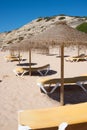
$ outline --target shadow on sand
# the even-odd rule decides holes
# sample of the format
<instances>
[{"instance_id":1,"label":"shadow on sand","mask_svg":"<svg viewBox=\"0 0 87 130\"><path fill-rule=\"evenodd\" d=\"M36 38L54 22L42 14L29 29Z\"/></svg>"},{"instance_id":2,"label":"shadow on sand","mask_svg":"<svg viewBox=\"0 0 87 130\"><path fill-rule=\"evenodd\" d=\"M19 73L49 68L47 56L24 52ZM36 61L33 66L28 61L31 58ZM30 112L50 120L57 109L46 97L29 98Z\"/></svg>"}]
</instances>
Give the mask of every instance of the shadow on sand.
<instances>
[{"instance_id":1,"label":"shadow on sand","mask_svg":"<svg viewBox=\"0 0 87 130\"><path fill-rule=\"evenodd\" d=\"M29 66L32 65L30 66L37 65L37 63L19 63L21 64L17 64L17 66Z\"/></svg>"},{"instance_id":2,"label":"shadow on sand","mask_svg":"<svg viewBox=\"0 0 87 130\"><path fill-rule=\"evenodd\" d=\"M46 56L56 56L58 54L46 54Z\"/></svg>"},{"instance_id":3,"label":"shadow on sand","mask_svg":"<svg viewBox=\"0 0 87 130\"><path fill-rule=\"evenodd\" d=\"M56 56L56 58L60 58L62 56ZM69 57L69 55L65 55L64 57Z\"/></svg>"},{"instance_id":4,"label":"shadow on sand","mask_svg":"<svg viewBox=\"0 0 87 130\"><path fill-rule=\"evenodd\" d=\"M47 70L42 70L44 71L40 71L44 74L42 75L45 76L56 74L58 72L53 70L49 70L49 72L45 75L46 71ZM42 77L37 71L33 72L32 72L31 76L41 76ZM29 72L26 72L24 76L29 75Z\"/></svg>"},{"instance_id":5,"label":"shadow on sand","mask_svg":"<svg viewBox=\"0 0 87 130\"><path fill-rule=\"evenodd\" d=\"M67 104L75 104L85 102L87 102L87 92L84 92L79 86L73 85L65 85L64 92L64 100L65 98L64 103ZM56 89L54 93L50 94L47 95L52 99L57 101L60 102L60 87ZM87 83L85 86L86 90L87 88ZM51 91L49 89L46 91Z\"/></svg>"}]
</instances>

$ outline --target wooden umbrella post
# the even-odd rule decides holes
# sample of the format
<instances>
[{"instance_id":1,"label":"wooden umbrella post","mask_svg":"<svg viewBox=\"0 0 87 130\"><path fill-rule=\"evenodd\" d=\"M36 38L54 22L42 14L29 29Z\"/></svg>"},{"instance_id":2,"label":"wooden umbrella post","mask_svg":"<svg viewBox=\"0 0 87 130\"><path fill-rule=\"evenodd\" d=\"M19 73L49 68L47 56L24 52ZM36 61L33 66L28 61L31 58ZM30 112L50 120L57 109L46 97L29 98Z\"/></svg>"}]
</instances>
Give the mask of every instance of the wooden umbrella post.
<instances>
[{"instance_id":1,"label":"wooden umbrella post","mask_svg":"<svg viewBox=\"0 0 87 130\"><path fill-rule=\"evenodd\" d=\"M78 57L80 54L80 48L78 44Z\"/></svg>"},{"instance_id":2,"label":"wooden umbrella post","mask_svg":"<svg viewBox=\"0 0 87 130\"><path fill-rule=\"evenodd\" d=\"M64 45L62 45L61 48L61 81L60 94L60 101L61 105L64 105Z\"/></svg>"},{"instance_id":3,"label":"wooden umbrella post","mask_svg":"<svg viewBox=\"0 0 87 130\"><path fill-rule=\"evenodd\" d=\"M61 48L59 46L59 56L61 56Z\"/></svg>"},{"instance_id":4,"label":"wooden umbrella post","mask_svg":"<svg viewBox=\"0 0 87 130\"><path fill-rule=\"evenodd\" d=\"M31 47L29 50L29 74L31 77Z\"/></svg>"},{"instance_id":5,"label":"wooden umbrella post","mask_svg":"<svg viewBox=\"0 0 87 130\"><path fill-rule=\"evenodd\" d=\"M20 50L18 55L19 59L19 65L20 63Z\"/></svg>"}]
</instances>

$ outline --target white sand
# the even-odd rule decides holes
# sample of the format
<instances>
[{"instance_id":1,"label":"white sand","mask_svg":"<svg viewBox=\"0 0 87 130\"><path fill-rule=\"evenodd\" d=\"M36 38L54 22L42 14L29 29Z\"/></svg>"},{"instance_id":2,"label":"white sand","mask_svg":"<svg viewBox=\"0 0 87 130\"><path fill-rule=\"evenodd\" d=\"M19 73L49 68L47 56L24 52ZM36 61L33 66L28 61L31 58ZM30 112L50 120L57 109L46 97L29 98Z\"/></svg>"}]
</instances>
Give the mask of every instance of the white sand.
<instances>
[{"instance_id":1,"label":"white sand","mask_svg":"<svg viewBox=\"0 0 87 130\"><path fill-rule=\"evenodd\" d=\"M19 77L15 76L15 75L12 70L13 70L18 62L6 62L4 58L10 52L0 52L0 80L2 80L2 82L0 82L0 130L17 130L18 122L18 112L19 110L28 109L33 109L42 108L59 106L60 105L59 100L59 94L56 92L53 94L49 96L45 94L40 91L39 87L37 87L36 83L37 79L41 76L31 76L31 77L27 75L22 77L23 78ZM52 56L48 56L39 54L32 54L32 63L36 63L38 64L33 66L38 66L47 64L49 63L51 67L51 70L57 71L57 73L48 76L51 77L60 77L60 58L56 58L56 55ZM83 91L83 90L78 87L77 88L73 87L71 87L67 89L66 88L65 93L66 97L65 104L69 104L83 102L87 101L87 96ZM87 73L87 61L75 63L66 62L65 60L65 77L73 76L77 76L82 74ZM22 56L24 58L28 58L28 53L23 53ZM28 61L24 61L20 63L28 63ZM75 51L72 52L75 54Z\"/></svg>"}]
</instances>

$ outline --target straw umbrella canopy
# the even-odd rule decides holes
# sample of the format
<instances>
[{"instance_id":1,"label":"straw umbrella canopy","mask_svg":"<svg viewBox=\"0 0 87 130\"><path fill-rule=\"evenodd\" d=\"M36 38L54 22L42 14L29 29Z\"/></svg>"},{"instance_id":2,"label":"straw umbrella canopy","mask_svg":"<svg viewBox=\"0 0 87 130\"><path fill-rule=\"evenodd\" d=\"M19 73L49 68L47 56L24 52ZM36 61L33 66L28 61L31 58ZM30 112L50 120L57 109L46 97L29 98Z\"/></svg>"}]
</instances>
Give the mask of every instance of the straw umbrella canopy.
<instances>
[{"instance_id":1,"label":"straw umbrella canopy","mask_svg":"<svg viewBox=\"0 0 87 130\"><path fill-rule=\"evenodd\" d=\"M42 46L36 46L36 44L32 44L27 42L29 42L29 40L25 39L25 40L23 40L20 42L13 43L9 45L5 48L6 50L10 50L10 51L18 51L19 52L19 61L20 61L20 53L21 51L28 51L29 52L29 74L31 76L31 51L34 50L34 52L37 52L38 51L42 53L47 53L48 50L48 48L45 46L43 45ZM27 43L29 44L27 45ZM20 65L20 62L19 62ZM27 45L27 46L26 45Z\"/></svg>"},{"instance_id":2,"label":"straw umbrella canopy","mask_svg":"<svg viewBox=\"0 0 87 130\"><path fill-rule=\"evenodd\" d=\"M81 32L73 28L68 26L65 22L59 23L58 22L56 23L51 27L43 32L42 32L39 34L35 36L34 36L28 40L25 46L26 46L26 50L28 46L32 45L37 46L41 46L43 45L47 47L52 46L60 46L61 50L61 80L60 95L60 101L62 106L64 103L64 46L70 47L68 46L73 45L78 45L76 46L80 45L87 46L87 34L86 34L83 32Z\"/></svg>"},{"instance_id":3,"label":"straw umbrella canopy","mask_svg":"<svg viewBox=\"0 0 87 130\"><path fill-rule=\"evenodd\" d=\"M29 53L29 64L30 62L29 69L29 74L31 77L31 53L33 49L35 53L36 52L38 51L42 53L43 52L47 53L46 52L48 51L48 47L47 47L43 45L42 46L40 45L37 46L36 44L33 44L29 42L30 41L26 39L26 40L21 41L20 44L19 44L15 47L19 49L17 50L24 51L28 51Z\"/></svg>"}]
</instances>

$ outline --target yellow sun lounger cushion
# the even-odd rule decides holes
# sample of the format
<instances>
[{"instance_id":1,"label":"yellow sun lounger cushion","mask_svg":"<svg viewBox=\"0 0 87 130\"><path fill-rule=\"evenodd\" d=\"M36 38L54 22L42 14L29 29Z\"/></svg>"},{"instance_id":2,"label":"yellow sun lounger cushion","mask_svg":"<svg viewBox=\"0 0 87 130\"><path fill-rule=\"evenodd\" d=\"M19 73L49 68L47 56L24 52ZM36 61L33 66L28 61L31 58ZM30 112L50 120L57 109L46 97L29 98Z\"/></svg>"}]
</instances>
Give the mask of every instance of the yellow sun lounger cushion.
<instances>
[{"instance_id":1,"label":"yellow sun lounger cushion","mask_svg":"<svg viewBox=\"0 0 87 130\"><path fill-rule=\"evenodd\" d=\"M27 126L33 130L58 130L59 125L63 122L67 122L68 124L67 128L65 129L68 130L87 130L87 103L81 103L79 104L69 105L56 107L50 108L39 109L29 110L25 110L19 111L18 116L18 124L22 126Z\"/></svg>"}]
</instances>

